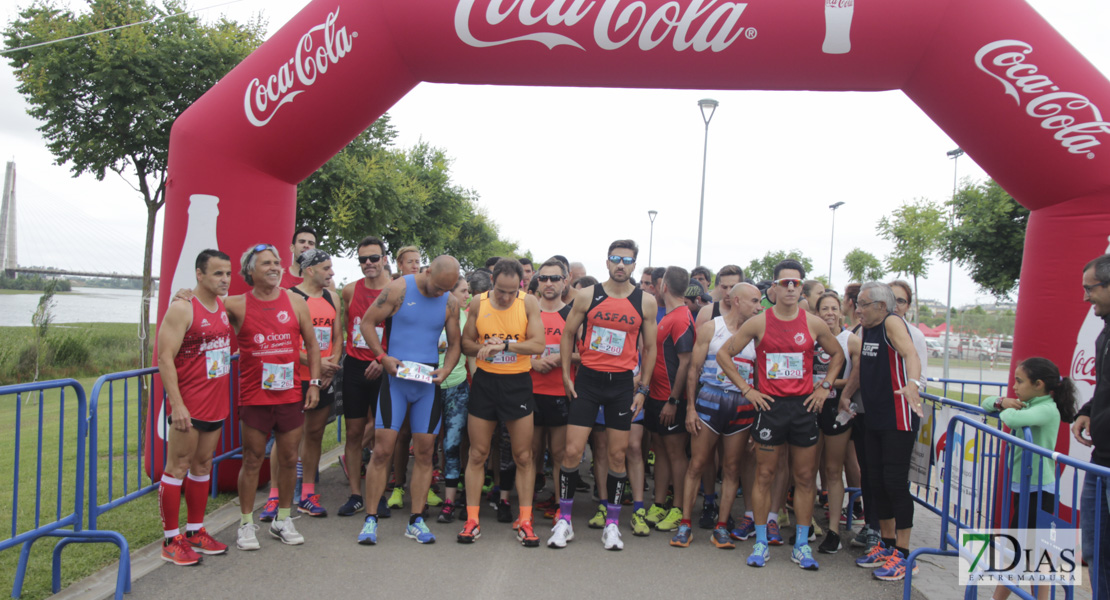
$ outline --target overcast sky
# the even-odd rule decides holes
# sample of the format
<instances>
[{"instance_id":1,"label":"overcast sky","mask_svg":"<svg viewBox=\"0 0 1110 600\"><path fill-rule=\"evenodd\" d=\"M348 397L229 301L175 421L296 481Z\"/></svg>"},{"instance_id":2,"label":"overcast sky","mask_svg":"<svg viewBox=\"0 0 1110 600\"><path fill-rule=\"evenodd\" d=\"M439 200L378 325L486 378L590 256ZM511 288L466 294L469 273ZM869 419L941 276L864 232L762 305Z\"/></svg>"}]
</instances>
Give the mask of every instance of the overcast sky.
<instances>
[{"instance_id":1,"label":"overcast sky","mask_svg":"<svg viewBox=\"0 0 1110 600\"><path fill-rule=\"evenodd\" d=\"M721 103L709 126L702 263L714 270L727 263L743 265L770 250L798 248L814 262L814 275L828 274L833 202L846 202L836 213L832 282L840 289L847 280L842 256L856 246L883 258L891 246L875 234L875 222L900 204L920 197L944 202L952 195L953 163L945 154L957 145L900 92L858 93L700 91L501 87L421 84L389 111L403 147L423 139L453 157L453 181L480 194L482 206L507 236L541 260L557 252L585 263L590 274L604 274L604 252L612 239L630 237L640 242L643 267L650 247L653 265L695 266L704 125L696 101L707 96ZM0 64L0 157L17 162L20 264L140 273L146 213L138 193L114 174L101 183L88 176L73 179L67 166L55 166L17 88L10 65ZM1110 4L1104 0L1031 0L1031 4L1104 74L1110 73ZM302 0L244 0L198 13L209 21L223 14L242 22L261 12L273 33L306 4ZM935 258L927 277L919 282L921 297L945 301L948 266ZM953 284L953 304L990 302L957 264ZM958 163L959 179L985 180L987 175L966 155ZM360 276L354 260L337 258L337 280ZM6 23L16 16L17 2L0 0L0 15ZM658 210L652 245L647 210ZM154 266L158 269L161 238L159 219ZM220 2L194 1L196 9Z\"/></svg>"}]
</instances>

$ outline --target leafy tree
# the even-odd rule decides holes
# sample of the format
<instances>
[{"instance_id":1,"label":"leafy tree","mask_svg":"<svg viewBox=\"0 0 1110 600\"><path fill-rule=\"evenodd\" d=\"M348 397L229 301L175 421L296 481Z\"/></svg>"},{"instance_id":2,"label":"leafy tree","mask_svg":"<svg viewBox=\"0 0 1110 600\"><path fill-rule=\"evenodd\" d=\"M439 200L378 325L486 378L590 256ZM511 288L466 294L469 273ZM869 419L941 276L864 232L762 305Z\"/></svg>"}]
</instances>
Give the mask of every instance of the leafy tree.
<instances>
[{"instance_id":1,"label":"leafy tree","mask_svg":"<svg viewBox=\"0 0 1110 600\"><path fill-rule=\"evenodd\" d=\"M845 268L849 274L850 281L855 282L863 282L880 280L884 277L885 273L880 260L872 254L857 247L845 255L843 263Z\"/></svg>"},{"instance_id":2,"label":"leafy tree","mask_svg":"<svg viewBox=\"0 0 1110 600\"><path fill-rule=\"evenodd\" d=\"M190 14L175 15L187 8L182 0L164 0L161 6L146 0L89 0L89 11L78 14L46 0L41 0L22 10L4 31L4 43L9 50L135 23L142 24L36 47L11 51L6 55L19 81L18 91L28 100L30 114L43 123L38 127L58 165L69 164L74 177L87 173L102 181L110 171L122 178L140 194L148 212L143 271L143 299L139 319L141 346L140 366L146 366L149 353L149 304L155 219L165 200L169 137L173 120L261 43L263 31L261 21L243 25L223 19L210 26Z\"/></svg>"},{"instance_id":3,"label":"leafy tree","mask_svg":"<svg viewBox=\"0 0 1110 600\"><path fill-rule=\"evenodd\" d=\"M947 228L942 208L936 203L922 198L897 208L889 217L882 217L877 226L877 231L881 237L894 243L894 250L886 259L888 271L909 275L913 278L915 311L917 314L918 288L918 278L927 276L931 260L930 255L941 248Z\"/></svg>"},{"instance_id":4,"label":"leafy tree","mask_svg":"<svg viewBox=\"0 0 1110 600\"><path fill-rule=\"evenodd\" d=\"M998 298L1008 298L1017 287L1020 275L1029 210L1019 204L993 180L978 184L965 183L951 203L954 208L956 224L946 235L946 254L969 269L972 278L980 288Z\"/></svg>"},{"instance_id":5,"label":"leafy tree","mask_svg":"<svg viewBox=\"0 0 1110 600\"><path fill-rule=\"evenodd\" d=\"M744 270L745 276L754 281L768 280L773 278L774 267L780 262L787 259L792 259L800 262L808 275L813 269L812 260L797 249L792 249L788 251L769 251L762 258L751 261Z\"/></svg>"},{"instance_id":6,"label":"leafy tree","mask_svg":"<svg viewBox=\"0 0 1110 600\"><path fill-rule=\"evenodd\" d=\"M35 371L33 381L37 381L40 373L40 363L44 353L45 340L54 317L54 308L56 304L54 297L58 290L60 280L50 279L46 283L42 294L39 299L37 307L32 316L32 323L34 330Z\"/></svg>"}]
</instances>

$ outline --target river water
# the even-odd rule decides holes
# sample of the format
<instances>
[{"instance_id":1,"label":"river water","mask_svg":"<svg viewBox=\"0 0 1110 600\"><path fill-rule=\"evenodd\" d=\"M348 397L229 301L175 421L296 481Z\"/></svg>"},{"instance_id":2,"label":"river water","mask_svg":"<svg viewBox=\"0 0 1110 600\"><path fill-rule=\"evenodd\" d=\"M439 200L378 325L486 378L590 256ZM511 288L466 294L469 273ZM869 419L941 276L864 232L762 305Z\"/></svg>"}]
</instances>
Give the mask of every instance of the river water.
<instances>
[{"instance_id":1,"label":"river water","mask_svg":"<svg viewBox=\"0 0 1110 600\"><path fill-rule=\"evenodd\" d=\"M140 290L75 287L73 292L57 294L55 298L54 323L94 322L120 323L135 323L139 320L140 302L142 295ZM31 319L37 307L41 294L36 292L30 293L0 294L0 326L32 326ZM155 323L155 307L152 303L151 312L151 323Z\"/></svg>"}]
</instances>

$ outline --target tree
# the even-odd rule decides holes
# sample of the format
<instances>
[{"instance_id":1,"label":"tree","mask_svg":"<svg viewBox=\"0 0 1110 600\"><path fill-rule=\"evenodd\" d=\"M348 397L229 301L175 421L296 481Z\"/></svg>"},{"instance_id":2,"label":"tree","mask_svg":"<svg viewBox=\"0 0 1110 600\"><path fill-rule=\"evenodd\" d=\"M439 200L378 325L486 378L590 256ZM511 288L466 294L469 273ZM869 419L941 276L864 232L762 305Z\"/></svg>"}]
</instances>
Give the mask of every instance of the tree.
<instances>
[{"instance_id":1,"label":"tree","mask_svg":"<svg viewBox=\"0 0 1110 600\"><path fill-rule=\"evenodd\" d=\"M788 251L769 251L760 259L751 261L744 270L745 276L754 281L768 280L773 278L774 267L783 260L790 259L796 260L801 263L807 274L812 271L813 265L811 259L803 255L799 249L792 249Z\"/></svg>"},{"instance_id":2,"label":"tree","mask_svg":"<svg viewBox=\"0 0 1110 600\"><path fill-rule=\"evenodd\" d=\"M857 247L845 255L843 264L849 275L850 281L855 282L877 281L882 279L885 274L880 260L872 254Z\"/></svg>"},{"instance_id":3,"label":"tree","mask_svg":"<svg viewBox=\"0 0 1110 600\"><path fill-rule=\"evenodd\" d=\"M971 277L981 289L997 298L1008 298L1018 285L1022 263L1026 227L1030 211L1019 204L992 179L980 184L965 183L950 203L954 210L956 223L947 233L945 254L969 269Z\"/></svg>"},{"instance_id":4,"label":"tree","mask_svg":"<svg viewBox=\"0 0 1110 600\"><path fill-rule=\"evenodd\" d=\"M918 289L918 278L927 276L931 260L930 255L941 248L947 228L944 219L944 212L937 203L920 198L911 203L905 204L896 210L888 217L882 217L877 226L877 231L881 237L894 243L894 250L886 259L888 271L909 275L913 278L915 311L917 314Z\"/></svg>"},{"instance_id":5,"label":"tree","mask_svg":"<svg viewBox=\"0 0 1110 600\"><path fill-rule=\"evenodd\" d=\"M161 7L146 0L89 0L89 11L78 15L44 0L24 9L4 32L6 48L13 49L140 22L142 24L37 47L10 51L7 56L19 81L18 90L30 104L29 114L43 123L39 128L58 165L69 164L74 177L87 173L102 181L109 171L121 177L141 195L148 213L143 269L143 298L139 315L140 367L146 366L149 354L149 301L152 289L152 257L156 214L164 204L170 128L178 116L261 43L263 29L261 21L244 25L222 19L213 25L202 24L191 14L176 15L187 8L181 0L165 0Z\"/></svg>"},{"instance_id":6,"label":"tree","mask_svg":"<svg viewBox=\"0 0 1110 600\"><path fill-rule=\"evenodd\" d=\"M53 310L56 304L54 297L59 287L60 280L50 279L45 284L43 293L39 299L37 307L32 316L32 323L34 330L35 371L33 381L37 381L40 373L40 363L44 353L44 347L49 328L54 318Z\"/></svg>"}]
</instances>

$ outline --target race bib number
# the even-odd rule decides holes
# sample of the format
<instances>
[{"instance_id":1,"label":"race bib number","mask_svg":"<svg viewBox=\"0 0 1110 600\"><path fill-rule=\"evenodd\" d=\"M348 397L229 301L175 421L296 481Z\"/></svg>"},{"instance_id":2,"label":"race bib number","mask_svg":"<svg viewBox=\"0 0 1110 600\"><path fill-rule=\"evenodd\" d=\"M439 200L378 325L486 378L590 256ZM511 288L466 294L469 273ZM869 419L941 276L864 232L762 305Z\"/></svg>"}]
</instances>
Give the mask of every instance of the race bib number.
<instances>
[{"instance_id":1,"label":"race bib number","mask_svg":"<svg viewBox=\"0 0 1110 600\"><path fill-rule=\"evenodd\" d=\"M501 351L488 357L488 361L493 364L509 364L517 362L517 354L509 351Z\"/></svg>"},{"instance_id":2,"label":"race bib number","mask_svg":"<svg viewBox=\"0 0 1110 600\"><path fill-rule=\"evenodd\" d=\"M405 360L407 361L401 361L401 365L397 368L397 378L431 384L433 381L432 368L421 363Z\"/></svg>"},{"instance_id":3,"label":"race bib number","mask_svg":"<svg viewBox=\"0 0 1110 600\"><path fill-rule=\"evenodd\" d=\"M209 350L205 354L207 369L207 379L214 379L226 376L230 373L230 349L226 347L224 348Z\"/></svg>"},{"instance_id":4,"label":"race bib number","mask_svg":"<svg viewBox=\"0 0 1110 600\"><path fill-rule=\"evenodd\" d=\"M331 348L332 332L331 327L314 327L314 330L318 345L321 352L327 351Z\"/></svg>"},{"instance_id":5,"label":"race bib number","mask_svg":"<svg viewBox=\"0 0 1110 600\"><path fill-rule=\"evenodd\" d=\"M294 384L294 362L280 364L266 363L262 363L262 380L261 385L262 389L272 391L280 391L292 389Z\"/></svg>"},{"instance_id":6,"label":"race bib number","mask_svg":"<svg viewBox=\"0 0 1110 600\"><path fill-rule=\"evenodd\" d=\"M543 358L560 353L560 345L556 344L550 344L545 346L545 348L541 356Z\"/></svg>"},{"instance_id":7,"label":"race bib number","mask_svg":"<svg viewBox=\"0 0 1110 600\"><path fill-rule=\"evenodd\" d=\"M804 376L804 353L796 352L798 353L767 353L765 366L767 379L771 380L776 379L802 379Z\"/></svg>"},{"instance_id":8,"label":"race bib number","mask_svg":"<svg viewBox=\"0 0 1110 600\"><path fill-rule=\"evenodd\" d=\"M626 340L627 333L623 331L614 330L602 327L593 327L591 335L590 348L595 351L614 356L620 356L623 352Z\"/></svg>"},{"instance_id":9,"label":"race bib number","mask_svg":"<svg viewBox=\"0 0 1110 600\"><path fill-rule=\"evenodd\" d=\"M369 349L358 325L357 324L352 326L351 333L351 338L354 348ZM384 328L380 326L374 328L375 330L380 342L382 340L384 333Z\"/></svg>"},{"instance_id":10,"label":"race bib number","mask_svg":"<svg viewBox=\"0 0 1110 600\"><path fill-rule=\"evenodd\" d=\"M736 356L732 359L742 379L750 385L752 384L753 378L753 364L749 361ZM723 372L718 371L717 378L722 384L731 384L731 382Z\"/></svg>"}]
</instances>

